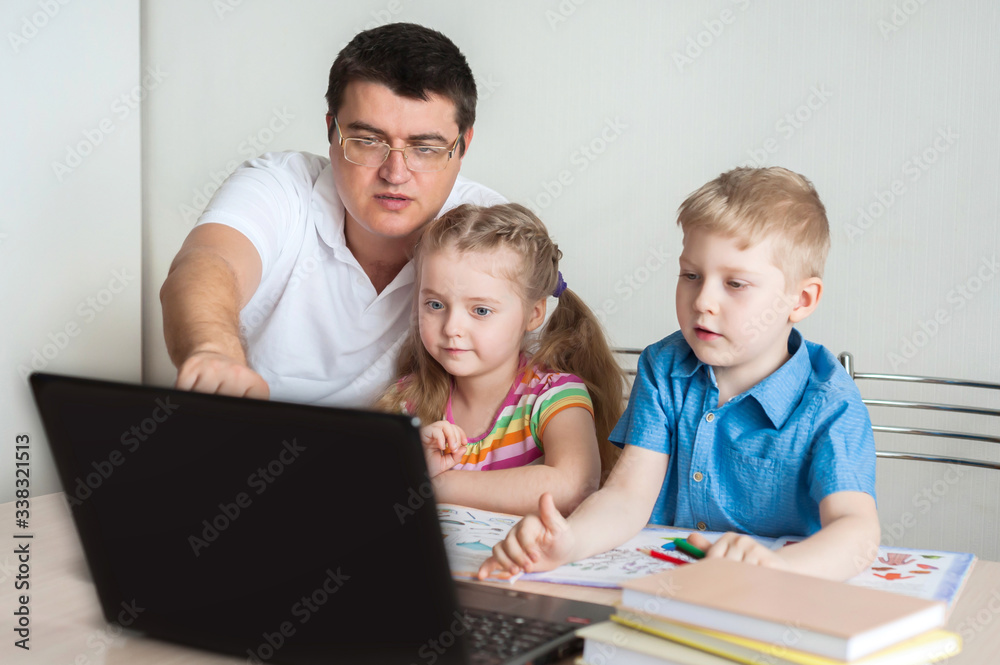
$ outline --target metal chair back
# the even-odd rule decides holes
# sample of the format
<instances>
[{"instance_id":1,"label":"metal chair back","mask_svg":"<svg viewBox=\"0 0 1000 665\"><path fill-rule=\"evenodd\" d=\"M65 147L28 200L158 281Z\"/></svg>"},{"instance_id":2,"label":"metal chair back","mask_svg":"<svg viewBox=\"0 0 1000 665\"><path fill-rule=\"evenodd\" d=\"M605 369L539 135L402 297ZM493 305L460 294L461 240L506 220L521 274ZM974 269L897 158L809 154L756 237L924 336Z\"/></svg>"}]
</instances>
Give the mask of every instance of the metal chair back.
<instances>
[{"instance_id":1,"label":"metal chair back","mask_svg":"<svg viewBox=\"0 0 1000 665\"><path fill-rule=\"evenodd\" d=\"M911 400L880 399L863 397L863 402L867 405L872 416L874 432L901 434L1000 444L1000 420L992 420L1000 417L1000 408ZM933 427L886 425L876 423L876 417L870 407L881 407L927 411L952 414L966 414L985 417L996 423L996 427L988 427L988 432L956 430ZM1000 406L1000 384L986 382L921 376L869 373L860 373L855 370L852 354L844 352L839 355L840 362L856 382L895 382L981 389L988 395L995 395ZM1000 462L973 456L942 455L917 452L908 452L877 450L877 457L913 460L995 469L1000 470Z\"/></svg>"}]
</instances>

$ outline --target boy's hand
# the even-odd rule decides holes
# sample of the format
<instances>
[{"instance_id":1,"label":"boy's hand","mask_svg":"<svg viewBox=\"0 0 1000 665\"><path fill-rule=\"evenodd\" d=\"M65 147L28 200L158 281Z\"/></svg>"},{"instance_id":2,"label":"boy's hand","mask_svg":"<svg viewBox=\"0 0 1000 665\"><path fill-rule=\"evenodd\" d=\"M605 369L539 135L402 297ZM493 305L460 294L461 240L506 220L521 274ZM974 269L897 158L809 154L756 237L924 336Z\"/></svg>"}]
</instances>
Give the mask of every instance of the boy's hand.
<instances>
[{"instance_id":1,"label":"boy's hand","mask_svg":"<svg viewBox=\"0 0 1000 665\"><path fill-rule=\"evenodd\" d=\"M576 541L572 528L558 510L550 493L543 493L539 500L539 513L528 515L517 524L503 541L494 546L492 556L483 563L476 575L481 581L497 570L502 570L513 576L521 572L539 572L553 569L571 560L571 552Z\"/></svg>"},{"instance_id":2,"label":"boy's hand","mask_svg":"<svg viewBox=\"0 0 1000 665\"><path fill-rule=\"evenodd\" d=\"M421 440L424 446L425 457L430 477L434 477L453 467L460 462L467 448L467 438L463 430L455 424L442 420L420 428Z\"/></svg>"},{"instance_id":3,"label":"boy's hand","mask_svg":"<svg viewBox=\"0 0 1000 665\"><path fill-rule=\"evenodd\" d=\"M724 558L736 561L740 561L753 565L784 569L789 569L787 562L776 552L771 550L749 535L732 532L727 532L713 544L700 534L692 533L688 539L691 544L706 552L705 559L716 558Z\"/></svg>"}]
</instances>

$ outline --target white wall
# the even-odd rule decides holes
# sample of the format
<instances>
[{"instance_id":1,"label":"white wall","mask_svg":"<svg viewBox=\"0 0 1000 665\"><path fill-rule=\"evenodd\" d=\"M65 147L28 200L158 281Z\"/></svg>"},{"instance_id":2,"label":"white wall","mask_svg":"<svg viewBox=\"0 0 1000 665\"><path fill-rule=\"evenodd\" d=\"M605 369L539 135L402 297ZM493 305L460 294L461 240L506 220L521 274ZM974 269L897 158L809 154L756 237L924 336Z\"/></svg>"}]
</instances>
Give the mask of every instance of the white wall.
<instances>
[{"instance_id":1,"label":"white wall","mask_svg":"<svg viewBox=\"0 0 1000 665\"><path fill-rule=\"evenodd\" d=\"M686 194L721 171L763 155L765 164L782 164L811 176L828 206L834 235L825 303L804 328L808 335L836 349L852 349L863 367L998 379L1000 340L993 323L999 289L991 278L969 300L955 294L996 251L998 195L997 48L1000 15L994 3L846 2L805 5L792 2L525 2L396 2L308 3L242 3L223 15L202 2L148 3L146 58L172 72L177 82L151 102L145 139L150 235L150 295L194 217L180 207L200 208L195 190L212 190L212 178L251 154L247 136L266 137L275 109L295 117L264 147L326 152L323 97L329 65L341 45L359 28L389 18L424 23L450 34L470 58L483 92L473 146L463 170L517 200L534 203L563 244L569 283L607 316L608 329L618 344L643 346L674 329L672 299L678 239L673 213ZM168 381L171 371L160 341L158 310L150 307L146 324L150 379ZM865 229L857 226L858 208L879 208L879 194L896 199ZM948 320L926 341L919 327L941 308ZM637 289L628 285L648 277L643 262L656 266L653 249L672 256ZM893 6L920 7L891 33ZM709 44L685 66L674 60L691 48L689 39ZM917 171L910 160L926 151L935 163ZM592 143L601 153L591 162L579 149ZM555 23L560 8L575 10Z\"/></svg>"},{"instance_id":2,"label":"white wall","mask_svg":"<svg viewBox=\"0 0 1000 665\"><path fill-rule=\"evenodd\" d=\"M642 347L674 330L673 296L679 241L674 211L688 193L723 170L755 160L786 166L810 176L827 205L834 235L823 304L802 330L835 351L851 349L860 369L1000 380L1000 289L991 262L997 257L1000 160L999 8L987 0L921 4L916 0L826 3L736 1L620 2L561 0L494 2L387 0L362 2L148 1L142 5L142 60L123 58L135 78L140 68L160 69L167 77L143 104L143 359L146 381L169 385L174 375L163 345L157 292L173 256L219 179L258 149L326 152L323 97L328 69L337 52L358 30L393 20L420 22L447 33L466 53L479 81L481 98L475 138L462 172L538 209L565 251L563 275L603 316L615 344ZM887 527L910 511L919 518L896 544L941 545L935 534L943 522L963 539L950 545L1000 559L1000 537L981 526L998 520L997 474L969 473L924 514L917 495L943 478L946 468L919 470L895 462L880 469L881 506ZM80 105L92 97L76 95L71 119L56 124L63 135L44 156L47 165L79 132L101 118L113 97L93 91L95 110L82 119ZM24 341L17 346L28 351L73 312L74 294ZM92 17L71 3L62 13L77 35ZM5 267L16 234L0 226L10 237L0 248ZM103 74L70 78L77 84L106 82ZM111 343L95 339L79 347L106 351ZM858 208L873 210L871 221L859 220ZM15 20L35 5L22 3ZM930 164L913 169L923 153ZM104 223L89 219L91 233Z\"/></svg>"},{"instance_id":3,"label":"white wall","mask_svg":"<svg viewBox=\"0 0 1000 665\"><path fill-rule=\"evenodd\" d=\"M6 210L0 221L0 318L0 370L0 503L14 499L14 448L16 436L25 435L31 440L30 492L35 495L58 491L59 485L24 376L32 369L138 382L141 377L141 217L140 142L142 82L139 58L139 2L135 0L67 4L10 0L0 10L4 38L0 48L0 79L3 83L3 158L0 162L0 197Z\"/></svg>"},{"instance_id":4,"label":"white wall","mask_svg":"<svg viewBox=\"0 0 1000 665\"><path fill-rule=\"evenodd\" d=\"M860 369L1000 380L999 288L993 265L999 245L998 218L1000 11L988 0L924 4L908 1L820 3L735 1L697 2L526 1L494 3L395 1L338 3L243 3L220 15L201 2L148 3L146 58L174 73L176 84L152 101L144 144L149 233L147 298L152 298L189 226L198 202L194 189L212 193L212 173L228 171L248 155L246 136L269 138L266 149L326 152L323 96L328 68L338 50L357 30L393 20L418 22L442 30L464 50L481 85L476 134L462 172L538 209L565 251L563 275L602 315L616 345L643 346L675 330L673 299L679 241L674 212L688 193L725 169L752 162L787 166L811 177L828 207L834 237L823 304L802 327L806 335L836 351L851 350ZM943 542L1000 558L1000 537L981 527L1000 519L998 474L971 470L956 483L942 485L947 468L880 462L880 503L886 527L906 520L905 533L888 542L929 547ZM148 379L167 384L174 375L163 349L159 310L151 306L144 321ZM275 108L294 116L280 133L267 133ZM946 488L930 509L921 493Z\"/></svg>"}]
</instances>

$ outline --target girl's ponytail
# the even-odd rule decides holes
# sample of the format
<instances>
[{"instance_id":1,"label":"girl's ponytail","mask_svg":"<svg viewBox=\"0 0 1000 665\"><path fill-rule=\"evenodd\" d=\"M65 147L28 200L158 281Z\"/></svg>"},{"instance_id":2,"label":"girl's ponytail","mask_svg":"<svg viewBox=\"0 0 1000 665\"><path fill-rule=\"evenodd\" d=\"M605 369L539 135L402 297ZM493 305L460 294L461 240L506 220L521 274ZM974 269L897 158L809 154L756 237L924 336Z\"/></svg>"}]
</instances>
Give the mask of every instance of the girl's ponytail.
<instances>
[{"instance_id":1,"label":"girl's ponytail","mask_svg":"<svg viewBox=\"0 0 1000 665\"><path fill-rule=\"evenodd\" d=\"M602 467L601 484L605 481L621 451L618 447L608 441L608 436L622 414L627 383L624 372L619 365L606 339L602 326L588 306L571 289L565 289L558 297L559 302L541 333L537 348L532 358L533 363L554 370L575 374L585 382L594 404L595 421Z\"/></svg>"}]
</instances>

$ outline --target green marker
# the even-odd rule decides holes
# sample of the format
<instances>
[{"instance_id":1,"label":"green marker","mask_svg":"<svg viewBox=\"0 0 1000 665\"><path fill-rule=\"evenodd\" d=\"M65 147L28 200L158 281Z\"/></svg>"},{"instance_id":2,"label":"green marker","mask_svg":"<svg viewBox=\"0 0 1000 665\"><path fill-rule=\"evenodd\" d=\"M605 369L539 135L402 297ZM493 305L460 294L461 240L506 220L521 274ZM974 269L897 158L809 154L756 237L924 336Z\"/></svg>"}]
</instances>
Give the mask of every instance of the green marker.
<instances>
[{"instance_id":1,"label":"green marker","mask_svg":"<svg viewBox=\"0 0 1000 665\"><path fill-rule=\"evenodd\" d=\"M676 538L672 540L676 544L677 548L683 552L688 554L697 559L701 559L705 557L705 552L691 544L686 539L680 538Z\"/></svg>"}]
</instances>

